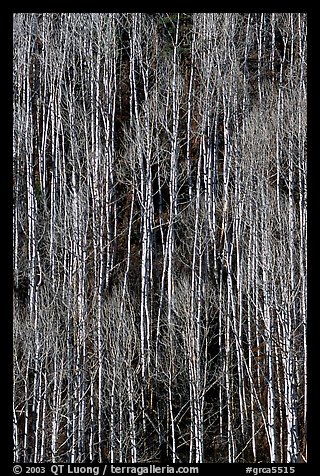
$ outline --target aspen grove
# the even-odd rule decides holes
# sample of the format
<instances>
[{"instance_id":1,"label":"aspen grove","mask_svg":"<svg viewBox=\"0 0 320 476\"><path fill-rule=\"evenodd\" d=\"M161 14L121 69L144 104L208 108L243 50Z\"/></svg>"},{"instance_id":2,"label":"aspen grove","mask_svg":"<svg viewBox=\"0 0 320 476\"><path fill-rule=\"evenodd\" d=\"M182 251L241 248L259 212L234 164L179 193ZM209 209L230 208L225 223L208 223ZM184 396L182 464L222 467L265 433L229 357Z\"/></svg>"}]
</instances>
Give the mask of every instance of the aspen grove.
<instances>
[{"instance_id":1,"label":"aspen grove","mask_svg":"<svg viewBox=\"0 0 320 476\"><path fill-rule=\"evenodd\" d=\"M307 19L304 13L20 13L13 16L13 435L14 462L116 462L123 463L158 462L166 463L239 462L295 463L307 461L306 423L307 407L307 296L306 75Z\"/></svg>"}]
</instances>

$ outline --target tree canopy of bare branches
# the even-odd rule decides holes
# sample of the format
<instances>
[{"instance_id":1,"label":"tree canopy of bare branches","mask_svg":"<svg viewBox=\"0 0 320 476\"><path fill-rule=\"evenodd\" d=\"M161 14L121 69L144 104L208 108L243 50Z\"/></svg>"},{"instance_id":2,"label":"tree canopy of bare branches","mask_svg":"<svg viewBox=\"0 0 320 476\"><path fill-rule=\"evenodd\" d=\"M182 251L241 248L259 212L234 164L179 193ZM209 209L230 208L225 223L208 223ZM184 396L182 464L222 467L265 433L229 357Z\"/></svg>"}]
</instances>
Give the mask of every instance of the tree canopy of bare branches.
<instances>
[{"instance_id":1,"label":"tree canopy of bare branches","mask_svg":"<svg viewBox=\"0 0 320 476\"><path fill-rule=\"evenodd\" d=\"M307 407L307 301L306 70L307 14L282 13L25 13L14 15L13 30L13 167L14 187L13 220L14 316L13 423L14 461L19 462L171 462L175 463L230 462L298 463L307 461L306 421Z\"/></svg>"}]
</instances>

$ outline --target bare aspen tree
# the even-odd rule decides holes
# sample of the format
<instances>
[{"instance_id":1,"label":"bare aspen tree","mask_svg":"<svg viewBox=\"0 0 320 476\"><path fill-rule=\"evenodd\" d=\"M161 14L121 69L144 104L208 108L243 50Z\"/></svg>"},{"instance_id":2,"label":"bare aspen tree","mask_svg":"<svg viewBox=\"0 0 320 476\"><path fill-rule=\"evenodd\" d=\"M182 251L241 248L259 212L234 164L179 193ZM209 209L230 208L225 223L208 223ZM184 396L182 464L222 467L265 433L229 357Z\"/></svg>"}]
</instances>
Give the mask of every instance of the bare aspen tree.
<instances>
[{"instance_id":1,"label":"bare aspen tree","mask_svg":"<svg viewBox=\"0 0 320 476\"><path fill-rule=\"evenodd\" d=\"M307 14L301 13L20 13L13 16L13 433L14 459L17 463L67 462L160 463L245 462L297 463L307 461L307 271L306 248L307 241L306 76Z\"/></svg>"}]
</instances>

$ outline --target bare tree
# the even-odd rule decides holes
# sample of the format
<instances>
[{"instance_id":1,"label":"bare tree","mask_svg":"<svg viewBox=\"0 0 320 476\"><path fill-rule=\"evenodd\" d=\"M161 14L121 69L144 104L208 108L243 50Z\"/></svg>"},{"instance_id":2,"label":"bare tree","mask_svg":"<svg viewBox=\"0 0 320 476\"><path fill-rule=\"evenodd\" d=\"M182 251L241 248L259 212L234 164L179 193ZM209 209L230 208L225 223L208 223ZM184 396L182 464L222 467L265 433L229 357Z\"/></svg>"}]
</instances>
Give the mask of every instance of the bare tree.
<instances>
[{"instance_id":1,"label":"bare tree","mask_svg":"<svg viewBox=\"0 0 320 476\"><path fill-rule=\"evenodd\" d=\"M177 13L55 13L15 14L13 26L13 175L14 181L13 222L14 318L13 427L14 459L18 462L191 462L294 462L307 461L306 428L307 402L307 260L306 71L307 17L301 13Z\"/></svg>"}]
</instances>

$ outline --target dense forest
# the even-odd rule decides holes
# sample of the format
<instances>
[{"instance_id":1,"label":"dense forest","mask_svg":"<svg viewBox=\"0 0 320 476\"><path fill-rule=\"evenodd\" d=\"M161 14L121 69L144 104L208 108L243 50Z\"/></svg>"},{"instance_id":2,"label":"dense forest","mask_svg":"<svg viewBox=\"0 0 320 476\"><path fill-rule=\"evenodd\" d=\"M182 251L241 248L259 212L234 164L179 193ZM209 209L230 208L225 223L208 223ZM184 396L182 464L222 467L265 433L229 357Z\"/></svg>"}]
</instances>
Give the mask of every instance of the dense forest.
<instances>
[{"instance_id":1,"label":"dense forest","mask_svg":"<svg viewBox=\"0 0 320 476\"><path fill-rule=\"evenodd\" d=\"M13 17L13 396L13 432L15 462L160 462L167 463L306 462L307 367L306 346L307 243L306 130L307 17L302 13L22 13Z\"/></svg>"}]
</instances>

